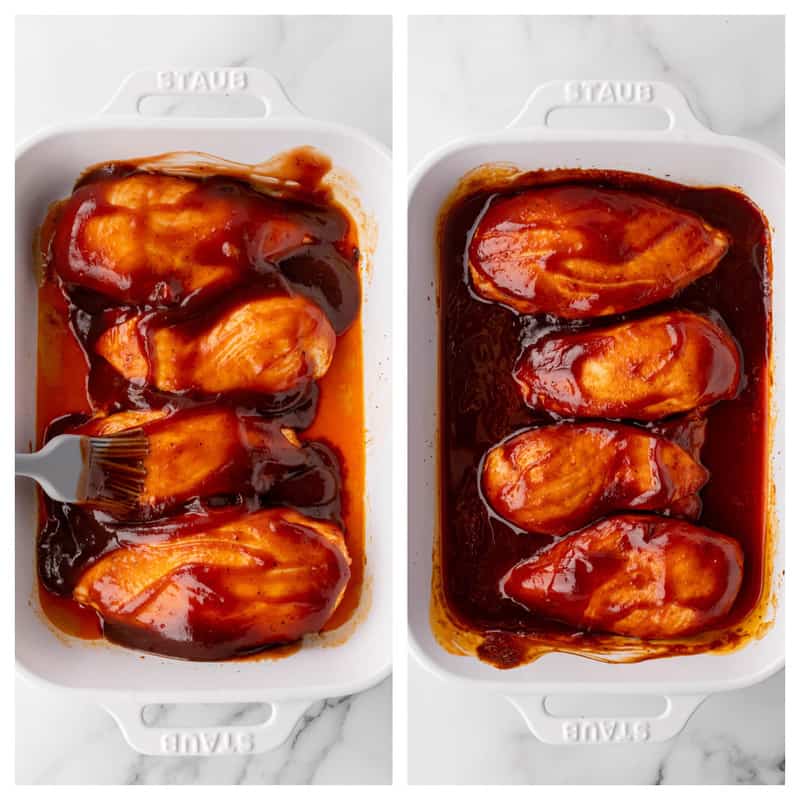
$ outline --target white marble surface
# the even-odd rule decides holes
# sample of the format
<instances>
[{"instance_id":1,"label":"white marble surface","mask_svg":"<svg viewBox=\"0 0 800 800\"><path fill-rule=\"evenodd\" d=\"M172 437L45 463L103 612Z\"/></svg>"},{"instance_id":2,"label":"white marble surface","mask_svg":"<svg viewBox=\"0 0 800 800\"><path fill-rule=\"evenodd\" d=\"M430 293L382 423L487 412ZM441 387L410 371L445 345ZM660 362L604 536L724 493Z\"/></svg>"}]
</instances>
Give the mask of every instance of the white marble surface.
<instances>
[{"instance_id":1,"label":"white marble surface","mask_svg":"<svg viewBox=\"0 0 800 800\"><path fill-rule=\"evenodd\" d=\"M671 82L684 91L699 118L717 132L750 137L784 153L784 31L782 17L526 17L499 16L495 17L411 17L409 21L409 162L412 167L428 152L454 138L502 129L515 117L534 87L549 80L582 78L660 80Z\"/></svg>"},{"instance_id":2,"label":"white marble surface","mask_svg":"<svg viewBox=\"0 0 800 800\"><path fill-rule=\"evenodd\" d=\"M456 687L430 675L412 658L409 667L409 784L783 784L785 779L784 724L784 675L783 671L761 684L745 690L712 696L697 710L682 733L669 742L628 745L545 745L532 736L519 713L502 696Z\"/></svg>"},{"instance_id":3,"label":"white marble surface","mask_svg":"<svg viewBox=\"0 0 800 800\"><path fill-rule=\"evenodd\" d=\"M135 70L227 66L261 67L277 74L292 101L308 116L358 127L391 147L392 122L391 21L389 17L306 16L300 17L261 16L157 17L73 17L17 17L16 44L17 98L15 128L18 142L42 126L93 114L109 100L125 76Z\"/></svg>"},{"instance_id":4,"label":"white marble surface","mask_svg":"<svg viewBox=\"0 0 800 800\"><path fill-rule=\"evenodd\" d=\"M659 79L675 83L685 92L698 116L715 131L749 137L784 153L784 35L782 18L527 17L461 18L414 17L409 21L410 59L409 92L409 160L412 167L430 150L454 138L503 128L517 113L533 88L544 81L566 78ZM411 783L655 784L659 783L784 783L784 673L752 688L711 698L699 709L682 734L665 744L564 747L545 746L531 736L518 713L502 698L451 686L426 673L412 658L409 691L409 779Z\"/></svg>"},{"instance_id":5,"label":"white marble surface","mask_svg":"<svg viewBox=\"0 0 800 800\"><path fill-rule=\"evenodd\" d=\"M280 749L254 756L182 757L142 756L129 748L113 719L100 707L73 698L67 693L34 688L19 678L16 685L16 783L23 784L387 784L391 782L391 677L376 687L357 695L315 703ZM241 719L242 707L231 705L219 716L204 721L218 724Z\"/></svg>"},{"instance_id":6,"label":"white marble surface","mask_svg":"<svg viewBox=\"0 0 800 800\"><path fill-rule=\"evenodd\" d=\"M293 102L308 115L355 126L391 146L391 20L386 17L158 17L88 17L32 18L18 18L16 36L17 71L16 136L19 142L43 126L86 117L105 104L126 74L136 69L235 66L264 67L279 76ZM18 783L218 783L352 783L385 784L391 782L391 680L357 696L315 704L284 747L262 756L155 758L137 755L127 746L112 719L100 708L57 692L42 691L18 680L16 692L16 778Z\"/></svg>"}]
</instances>

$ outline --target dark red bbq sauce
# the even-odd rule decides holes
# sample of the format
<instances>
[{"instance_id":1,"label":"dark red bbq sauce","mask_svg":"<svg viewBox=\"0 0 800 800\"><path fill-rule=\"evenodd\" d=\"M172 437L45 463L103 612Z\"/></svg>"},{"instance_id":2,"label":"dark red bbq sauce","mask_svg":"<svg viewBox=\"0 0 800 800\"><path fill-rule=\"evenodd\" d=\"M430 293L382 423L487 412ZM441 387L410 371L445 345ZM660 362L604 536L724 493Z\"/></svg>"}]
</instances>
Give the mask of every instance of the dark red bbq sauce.
<instances>
[{"instance_id":1,"label":"dark red bbq sauce","mask_svg":"<svg viewBox=\"0 0 800 800\"><path fill-rule=\"evenodd\" d=\"M153 280L138 302L130 302L60 280L54 259L67 253L70 259L87 257L66 246L54 247L60 216L77 207L101 208L105 182L138 173L137 163L105 163L82 176L72 197L52 207L38 238L47 275L40 296L38 423L40 444L85 422L94 411L157 410L179 413L214 405L260 420L259 424L275 430L288 427L303 433L303 448L284 447L268 453L241 452L242 463L224 467L247 476L235 492L186 498L143 512L142 525L167 525L178 514L192 512L200 524L225 508L234 514L271 506L287 506L311 517L343 524L352 561L350 582L341 603L325 628L337 627L350 617L358 605L363 577L363 400L360 389L342 398L343 386L361 386L360 280L357 229L347 213L320 187L293 185L287 197L269 198L256 191L242 178L212 176L192 180L196 187L188 196L190 205L205 193L230 199L234 206L230 224L201 238L195 257L217 264L226 240L238 242L236 279L223 286L183 294L181 285L160 286ZM337 334L337 349L329 373L317 383L310 381L280 396L246 392L218 395L162 392L123 377L93 350L97 337L111 325L141 313L147 325L188 322L200 328L229 305L271 294L304 294L323 310ZM82 608L70 595L84 569L143 529L98 510L55 502L42 495L37 558L43 610L65 632L91 638L101 635L102 623L93 610ZM312 233L301 245L284 250L272 260L259 255L271 213L290 218ZM164 648L144 632L117 626L107 636L128 647L164 652ZM170 650L170 655L198 659L200 640ZM209 642L208 659L242 655ZM331 424L331 417L340 419L342 402L352 415L347 429ZM300 153L291 168L302 166Z\"/></svg>"},{"instance_id":2,"label":"dark red bbq sauce","mask_svg":"<svg viewBox=\"0 0 800 800\"><path fill-rule=\"evenodd\" d=\"M702 511L698 524L736 538L744 550L744 581L726 624L741 622L760 602L765 577L769 491L768 457L771 325L771 268L768 225L759 209L743 194L728 188L694 188L631 173L590 170L561 170L519 174L510 179L497 172L472 180L441 216L439 236L440 378L440 526L438 555L441 598L447 616L461 628L483 639L477 655L500 668L514 667L530 659L525 641L552 641L554 650L568 642L570 651L602 651L609 640L530 613L501 594L498 583L510 568L552 542L552 537L519 532L490 512L479 491L479 467L486 450L518 430L555 421L554 416L527 408L512 374L523 345L549 332L603 326L679 308L722 319L740 346L743 363L742 387L736 397L709 408L701 459L711 476L701 493ZM626 314L578 323L520 315L496 303L481 302L468 287L467 250L476 223L493 196L556 183L632 190L697 214L731 236L730 249L714 271L691 284L672 299ZM686 642L638 658L694 651ZM659 429L671 419L643 426ZM624 640L608 650L625 649Z\"/></svg>"}]
</instances>

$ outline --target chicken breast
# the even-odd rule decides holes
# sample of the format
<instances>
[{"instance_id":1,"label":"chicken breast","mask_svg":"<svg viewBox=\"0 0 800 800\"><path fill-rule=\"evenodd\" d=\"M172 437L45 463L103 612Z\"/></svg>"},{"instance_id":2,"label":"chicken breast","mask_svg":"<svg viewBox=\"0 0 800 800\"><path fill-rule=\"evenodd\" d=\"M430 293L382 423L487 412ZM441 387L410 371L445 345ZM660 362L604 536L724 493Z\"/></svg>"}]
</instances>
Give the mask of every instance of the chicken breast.
<instances>
[{"instance_id":1,"label":"chicken breast","mask_svg":"<svg viewBox=\"0 0 800 800\"><path fill-rule=\"evenodd\" d=\"M115 641L154 652L196 660L219 660L294 641L321 629L338 605L349 579L349 557L340 528L280 507L249 513L224 511L211 514L205 519L189 514L158 525L138 527L122 545L97 561L82 576L72 594L79 603L96 609L103 619L105 634Z\"/></svg>"},{"instance_id":2,"label":"chicken breast","mask_svg":"<svg viewBox=\"0 0 800 800\"><path fill-rule=\"evenodd\" d=\"M499 516L525 531L558 535L574 530L612 511L631 509L648 510L669 510L685 498L695 494L708 480L708 472L686 450L664 438L634 427L607 423L572 424L545 426L521 432L507 439L488 451L483 464L481 485L484 497Z\"/></svg>"},{"instance_id":3,"label":"chicken breast","mask_svg":"<svg viewBox=\"0 0 800 800\"><path fill-rule=\"evenodd\" d=\"M732 538L683 521L648 515L622 515L603 520L557 542L537 555L514 566L501 581L501 592L534 613L589 631L601 631L645 639L663 639L692 635L711 628L722 622L732 607L741 586L743 571L743 553L740 545Z\"/></svg>"},{"instance_id":4,"label":"chicken breast","mask_svg":"<svg viewBox=\"0 0 800 800\"><path fill-rule=\"evenodd\" d=\"M194 498L240 495L266 495L279 501L301 500L304 507L328 507L333 514L338 513L339 467L334 455L322 443L301 443L291 429L282 428L273 421L221 406L208 406L179 411L123 412L93 419L70 432L84 435L103 436L141 427L147 438L148 452L143 461L146 474L138 508L124 516L156 515ZM302 491L294 494L289 490L302 487Z\"/></svg>"},{"instance_id":5,"label":"chicken breast","mask_svg":"<svg viewBox=\"0 0 800 800\"><path fill-rule=\"evenodd\" d=\"M300 213L292 213L287 206L231 183L217 184L163 175L138 173L125 177L90 183L77 189L64 205L53 236L51 254L55 271L65 282L98 292L119 303L177 304L199 291L220 291L234 284L258 260L272 261L314 240L314 232Z\"/></svg>"},{"instance_id":6,"label":"chicken breast","mask_svg":"<svg viewBox=\"0 0 800 800\"><path fill-rule=\"evenodd\" d=\"M528 406L568 417L598 417L654 420L668 415L708 406L720 400L732 398L738 392L741 376L741 358L737 344L727 331L707 317L685 311L674 311L605 328L549 334L525 347L515 366L514 375Z\"/></svg>"},{"instance_id":7,"label":"chicken breast","mask_svg":"<svg viewBox=\"0 0 800 800\"><path fill-rule=\"evenodd\" d=\"M619 190L576 185L567 185L530 190L492 200L476 227L468 247L469 272L473 288L479 296L505 305L522 314L548 314L565 319L582 319L626 312L669 298L700 277L712 272L729 248L729 237L692 213L671 207L650 197Z\"/></svg>"},{"instance_id":8,"label":"chicken breast","mask_svg":"<svg viewBox=\"0 0 800 800\"><path fill-rule=\"evenodd\" d=\"M158 389L168 392L192 391L209 394L243 391L276 394L297 388L323 376L331 363L336 343L336 335L325 315L314 303L304 297L276 295L241 302L211 317L204 316L200 325L194 320L172 324L159 322L149 325L148 315L136 315L108 329L98 337L94 350L128 380L148 383Z\"/></svg>"}]
</instances>

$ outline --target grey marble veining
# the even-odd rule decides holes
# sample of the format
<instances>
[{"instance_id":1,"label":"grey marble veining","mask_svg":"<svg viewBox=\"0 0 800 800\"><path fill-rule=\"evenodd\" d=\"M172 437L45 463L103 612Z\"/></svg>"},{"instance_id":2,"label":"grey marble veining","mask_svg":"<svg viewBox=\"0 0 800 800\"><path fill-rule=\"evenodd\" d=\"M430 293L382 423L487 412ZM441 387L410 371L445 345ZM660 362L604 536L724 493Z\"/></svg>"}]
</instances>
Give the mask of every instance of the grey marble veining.
<instances>
[{"instance_id":1,"label":"grey marble veining","mask_svg":"<svg viewBox=\"0 0 800 800\"><path fill-rule=\"evenodd\" d=\"M409 21L409 162L412 167L429 152L455 138L500 130L514 118L535 86L556 79L598 79L663 80L677 85L686 95L698 118L715 131L752 138L784 154L784 26L782 17L497 17L412 17ZM517 712L503 698L446 684L411 660L409 695L409 762L411 783L655 784L784 783L784 673L754 687L711 697L702 704L680 736L663 744L557 747L541 744L530 733Z\"/></svg>"},{"instance_id":2,"label":"grey marble veining","mask_svg":"<svg viewBox=\"0 0 800 800\"><path fill-rule=\"evenodd\" d=\"M308 116L357 127L391 147L391 19L386 17L75 17L17 19L17 81L16 136L19 142L45 125L83 119L95 113L108 101L124 77L135 69L239 66L262 67L277 74L293 102ZM284 745L269 754L246 756L168 758L139 756L127 745L113 720L98 706L59 692L40 689L18 680L16 695L16 779L18 783L70 784L245 784L348 783L385 784L391 782L391 678L373 689L357 695L314 704ZM217 722L234 721L251 711L235 706L225 708ZM168 102L163 113L179 113L181 102ZM170 716L158 712L155 717L164 725ZM219 110L231 112L223 99Z\"/></svg>"}]
</instances>

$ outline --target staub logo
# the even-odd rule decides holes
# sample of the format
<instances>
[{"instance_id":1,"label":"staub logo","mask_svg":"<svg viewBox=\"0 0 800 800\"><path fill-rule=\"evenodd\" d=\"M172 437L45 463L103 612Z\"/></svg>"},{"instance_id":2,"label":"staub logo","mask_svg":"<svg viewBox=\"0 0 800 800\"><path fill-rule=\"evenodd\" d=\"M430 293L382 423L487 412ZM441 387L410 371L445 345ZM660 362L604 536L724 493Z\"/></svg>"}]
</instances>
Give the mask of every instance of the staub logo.
<instances>
[{"instance_id":1,"label":"staub logo","mask_svg":"<svg viewBox=\"0 0 800 800\"><path fill-rule=\"evenodd\" d=\"M182 72L178 71L159 71L156 75L157 88L162 91L200 92L241 91L247 88L247 73L242 70L232 69L220 69L218 70L202 70Z\"/></svg>"},{"instance_id":2,"label":"staub logo","mask_svg":"<svg viewBox=\"0 0 800 800\"><path fill-rule=\"evenodd\" d=\"M564 741L570 743L618 743L647 741L650 737L650 730L648 722L637 720L573 720L563 722L562 731Z\"/></svg>"},{"instance_id":3,"label":"staub logo","mask_svg":"<svg viewBox=\"0 0 800 800\"><path fill-rule=\"evenodd\" d=\"M161 735L161 749L164 754L187 755L244 754L253 752L255 744L252 733L236 732L214 733L199 731L201 732L175 732Z\"/></svg>"},{"instance_id":4,"label":"staub logo","mask_svg":"<svg viewBox=\"0 0 800 800\"><path fill-rule=\"evenodd\" d=\"M566 101L575 104L585 103L598 104L634 104L649 103L653 101L654 95L653 87L650 83L640 82L612 81L572 81L566 83L564 88Z\"/></svg>"}]
</instances>

